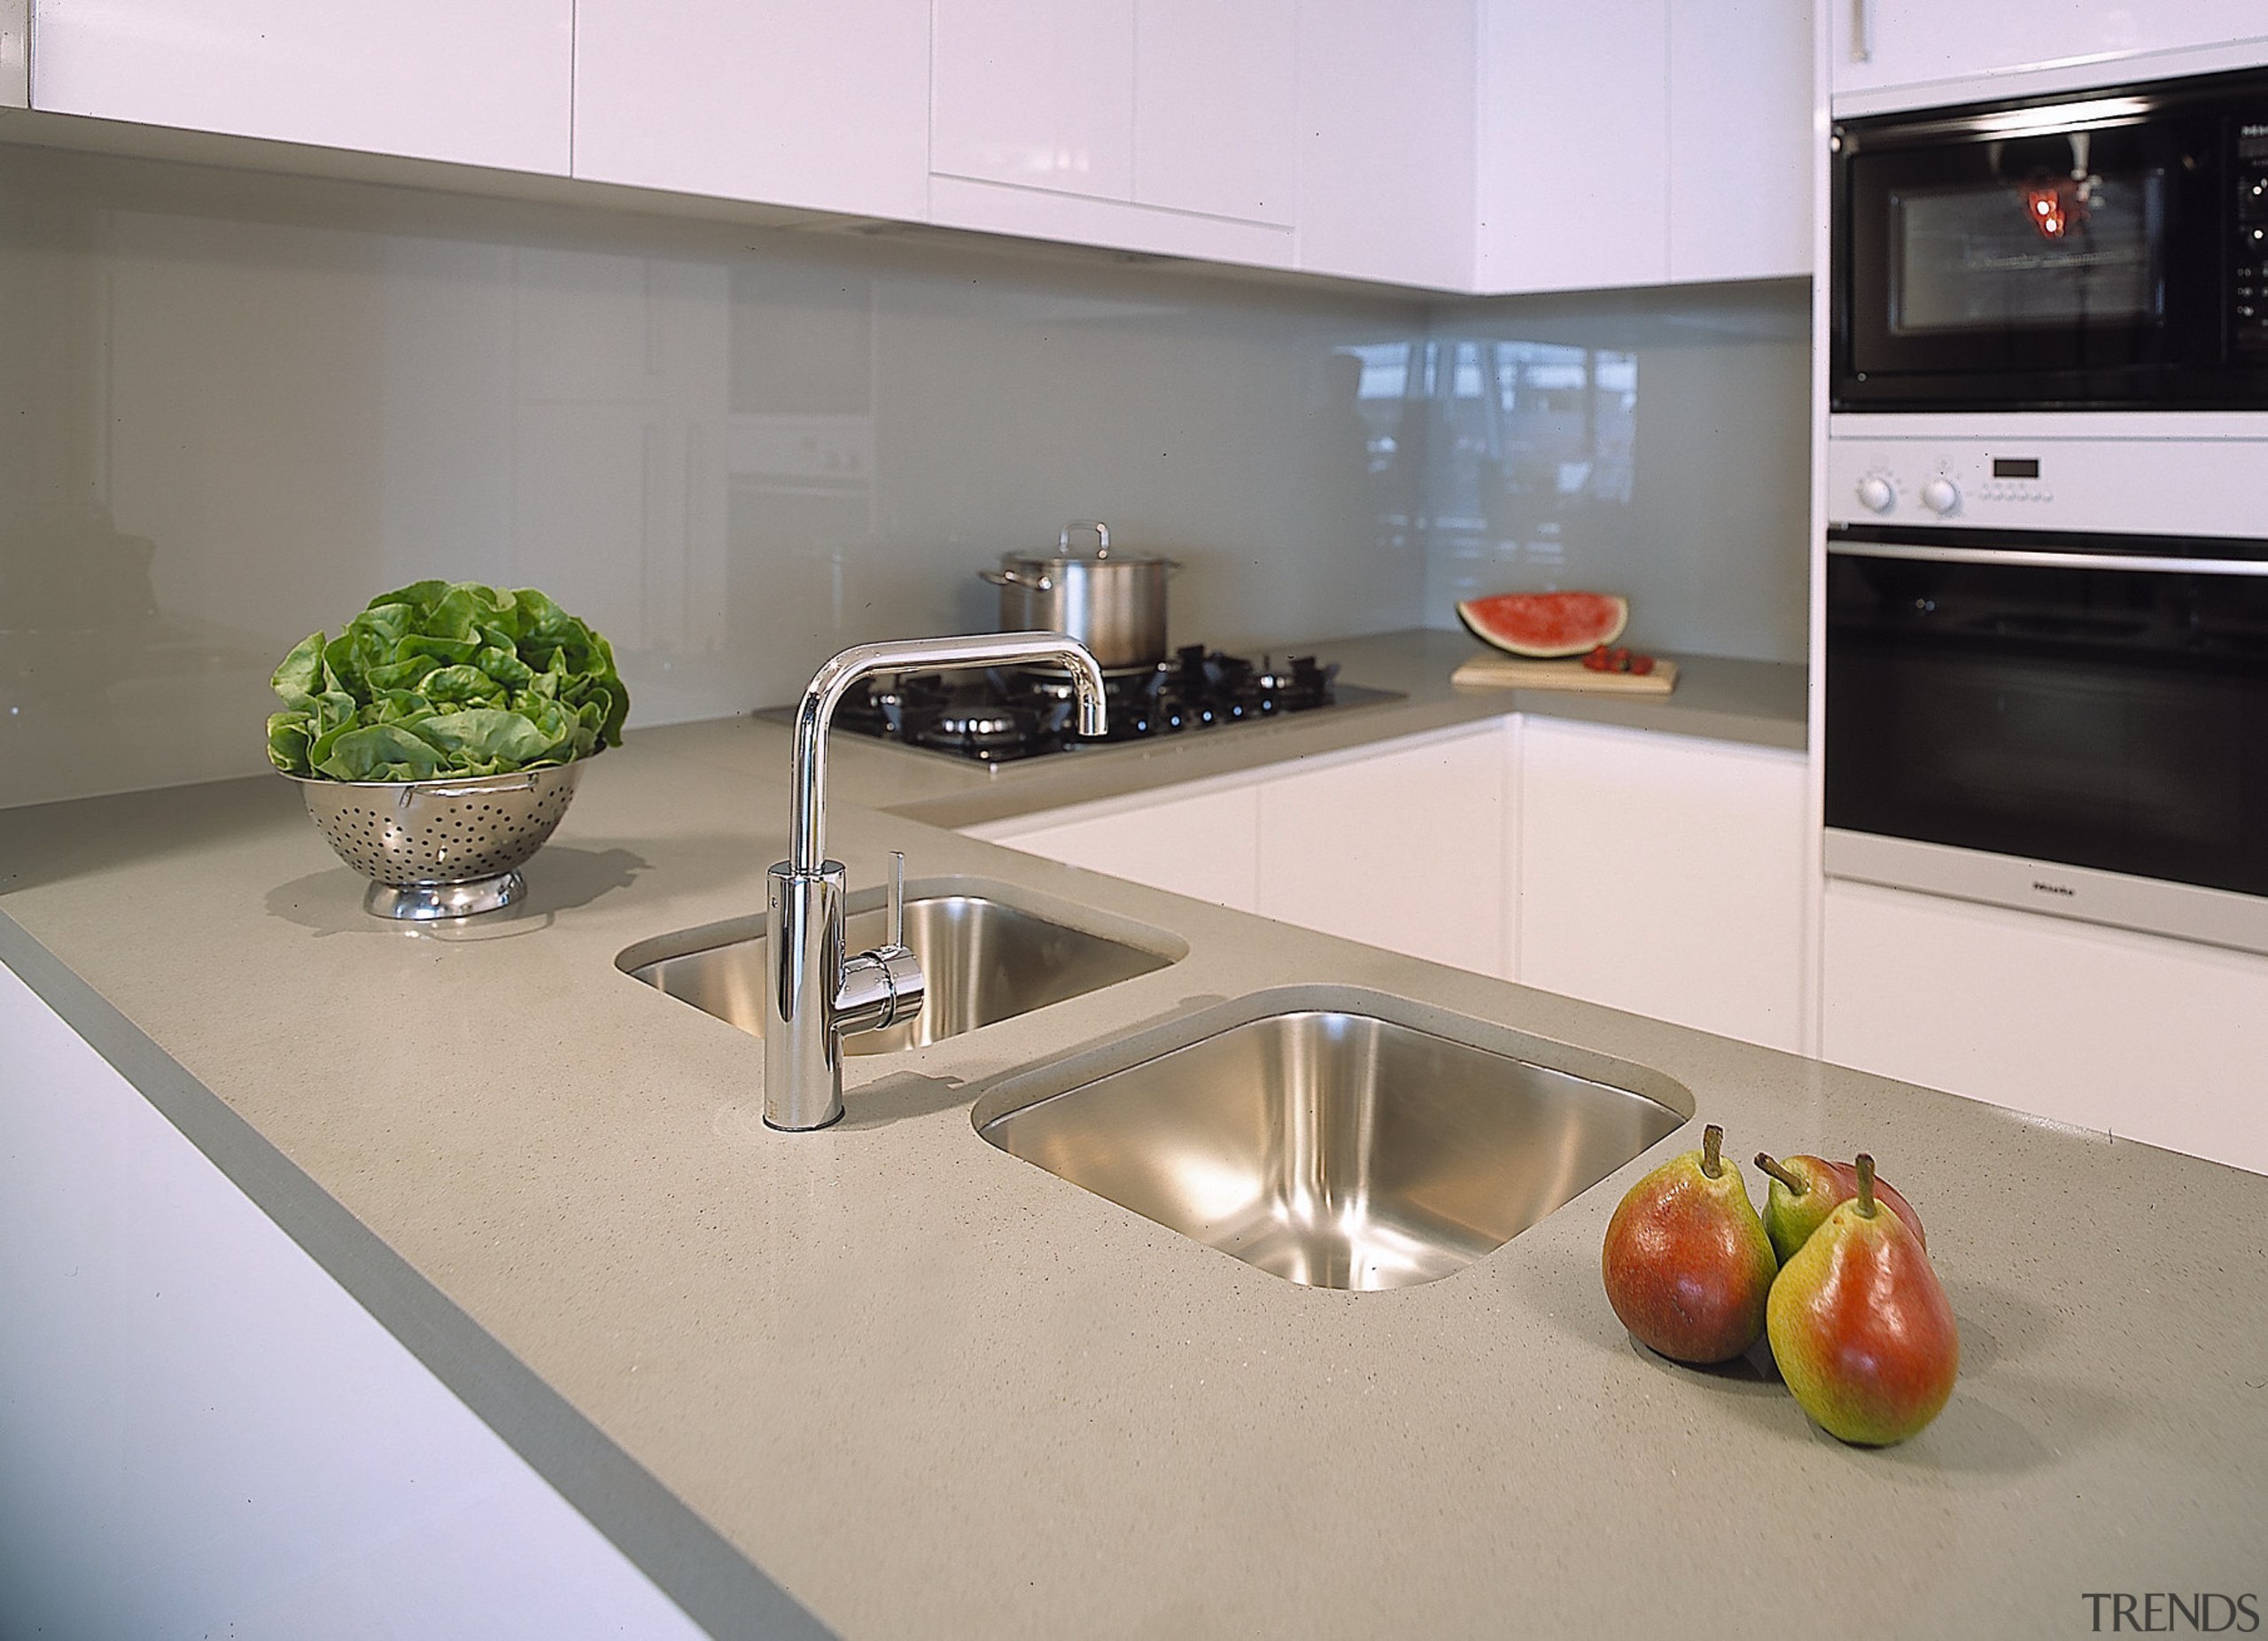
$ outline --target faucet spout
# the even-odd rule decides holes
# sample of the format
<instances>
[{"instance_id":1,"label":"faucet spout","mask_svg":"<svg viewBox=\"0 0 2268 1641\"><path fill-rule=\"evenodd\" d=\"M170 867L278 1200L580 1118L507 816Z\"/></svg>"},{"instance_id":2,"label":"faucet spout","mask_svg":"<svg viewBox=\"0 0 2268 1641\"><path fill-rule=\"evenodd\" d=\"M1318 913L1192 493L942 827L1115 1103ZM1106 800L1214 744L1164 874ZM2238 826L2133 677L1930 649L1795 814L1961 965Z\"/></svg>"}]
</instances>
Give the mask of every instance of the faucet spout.
<instances>
[{"instance_id":1,"label":"faucet spout","mask_svg":"<svg viewBox=\"0 0 2268 1641\"><path fill-rule=\"evenodd\" d=\"M819 668L797 706L793 730L788 859L773 866L766 876L771 922L767 944L765 1120L772 1127L795 1132L825 1127L842 1116L840 1038L903 1023L919 1011L927 988L918 960L893 933L887 945L850 958L843 953L847 876L843 866L825 857L824 828L827 730L836 707L857 684L873 674L998 665L1053 664L1068 668L1075 683L1081 734L1100 735L1107 727L1104 680L1099 665L1084 642L1060 632L1023 632L874 643L845 649Z\"/></svg>"},{"instance_id":2,"label":"faucet spout","mask_svg":"<svg viewBox=\"0 0 2268 1641\"><path fill-rule=\"evenodd\" d=\"M824 793L827 729L835 708L857 684L877 673L940 671L976 666L1054 664L1069 669L1076 689L1080 734L1091 736L1104 734L1107 724L1102 669L1084 643L1065 633L1035 631L956 636L871 643L845 649L820 666L805 690L796 712L790 778L791 801L788 865L798 872L817 872L824 861Z\"/></svg>"}]
</instances>

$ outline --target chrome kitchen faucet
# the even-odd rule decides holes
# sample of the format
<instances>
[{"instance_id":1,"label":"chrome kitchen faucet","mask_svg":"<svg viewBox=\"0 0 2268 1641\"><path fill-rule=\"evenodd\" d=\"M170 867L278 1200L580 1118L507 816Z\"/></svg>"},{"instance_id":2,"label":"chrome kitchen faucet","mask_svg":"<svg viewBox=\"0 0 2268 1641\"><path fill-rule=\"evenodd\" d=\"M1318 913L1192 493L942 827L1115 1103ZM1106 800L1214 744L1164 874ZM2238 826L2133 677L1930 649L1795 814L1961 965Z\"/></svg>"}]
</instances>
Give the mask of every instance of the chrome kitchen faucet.
<instances>
[{"instance_id":1,"label":"chrome kitchen faucet","mask_svg":"<svg viewBox=\"0 0 2268 1641\"><path fill-rule=\"evenodd\" d=\"M902 945L902 855L893 867L889 937L883 945L846 959L843 953L848 874L843 863L825 858L823 833L827 732L837 704L862 680L875 673L929 672L976 666L1053 664L1069 668L1076 693L1080 734L1099 736L1106 727L1104 679L1096 658L1078 639L1056 632L1024 632L913 640L852 647L821 665L795 711L790 778L789 857L768 869L764 1121L777 1130L801 1132L824 1128L842 1117L840 1038L849 1034L887 1028L918 1015L927 992L919 959Z\"/></svg>"}]
</instances>

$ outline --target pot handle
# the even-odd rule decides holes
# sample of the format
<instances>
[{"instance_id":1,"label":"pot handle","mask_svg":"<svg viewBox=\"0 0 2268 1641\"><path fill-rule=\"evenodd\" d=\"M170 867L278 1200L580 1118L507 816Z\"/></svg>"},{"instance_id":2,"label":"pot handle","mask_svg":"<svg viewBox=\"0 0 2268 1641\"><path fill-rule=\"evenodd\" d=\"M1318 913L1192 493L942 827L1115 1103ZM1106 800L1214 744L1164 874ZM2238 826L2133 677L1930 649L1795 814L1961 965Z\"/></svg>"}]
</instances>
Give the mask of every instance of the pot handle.
<instances>
[{"instance_id":1,"label":"pot handle","mask_svg":"<svg viewBox=\"0 0 2268 1641\"><path fill-rule=\"evenodd\" d=\"M1042 576L1035 579L1023 578L1013 571L1005 569L992 570L988 569L977 571L980 579L998 587L1019 586L1038 592L1052 591L1052 583L1050 578Z\"/></svg>"},{"instance_id":2,"label":"pot handle","mask_svg":"<svg viewBox=\"0 0 2268 1641\"><path fill-rule=\"evenodd\" d=\"M1108 559L1110 553L1110 537L1107 526L1099 520L1072 520L1066 524L1059 533L1059 551L1067 557L1071 555L1071 538L1074 531L1087 530L1093 532L1097 539L1096 559L1100 560Z\"/></svg>"}]
</instances>

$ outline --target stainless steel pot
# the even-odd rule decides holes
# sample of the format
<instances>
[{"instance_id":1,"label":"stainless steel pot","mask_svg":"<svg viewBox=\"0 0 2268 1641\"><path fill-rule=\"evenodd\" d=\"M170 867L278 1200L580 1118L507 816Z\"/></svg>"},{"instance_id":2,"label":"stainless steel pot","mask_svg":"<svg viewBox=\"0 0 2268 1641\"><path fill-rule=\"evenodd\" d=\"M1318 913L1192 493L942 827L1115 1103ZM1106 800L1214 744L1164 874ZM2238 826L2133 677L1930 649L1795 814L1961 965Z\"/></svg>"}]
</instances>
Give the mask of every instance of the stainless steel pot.
<instances>
[{"instance_id":1,"label":"stainless steel pot","mask_svg":"<svg viewBox=\"0 0 2268 1641\"><path fill-rule=\"evenodd\" d=\"M1054 556L1003 553L999 568L977 572L1000 588L1000 625L1003 630L1059 630L1081 640L1106 670L1153 665L1168 654L1168 578L1181 566L1176 560L1157 556L1116 554L1111 548L1107 526L1098 521L1076 520L1064 525ZM1091 531L1097 542L1091 555L1073 551L1073 535Z\"/></svg>"}]
</instances>

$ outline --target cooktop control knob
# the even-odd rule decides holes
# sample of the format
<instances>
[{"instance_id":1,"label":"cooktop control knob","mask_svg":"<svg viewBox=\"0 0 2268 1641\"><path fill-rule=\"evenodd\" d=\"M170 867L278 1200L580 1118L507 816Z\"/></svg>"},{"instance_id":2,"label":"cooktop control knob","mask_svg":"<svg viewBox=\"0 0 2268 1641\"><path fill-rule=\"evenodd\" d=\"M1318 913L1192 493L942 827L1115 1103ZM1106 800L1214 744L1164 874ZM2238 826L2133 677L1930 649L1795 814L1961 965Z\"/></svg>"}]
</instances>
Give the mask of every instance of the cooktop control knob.
<instances>
[{"instance_id":1,"label":"cooktop control knob","mask_svg":"<svg viewBox=\"0 0 2268 1641\"><path fill-rule=\"evenodd\" d=\"M1925 506L1940 516L1949 515L1958 508L1961 499L1960 491L1951 480L1941 476L1930 479L1922 487L1921 499Z\"/></svg>"},{"instance_id":2,"label":"cooktop control knob","mask_svg":"<svg viewBox=\"0 0 2268 1641\"><path fill-rule=\"evenodd\" d=\"M1877 474L1870 474L1860 479L1857 488L1857 495L1861 505L1876 513L1886 513L1894 507L1897 498L1895 488L1888 479Z\"/></svg>"}]
</instances>

